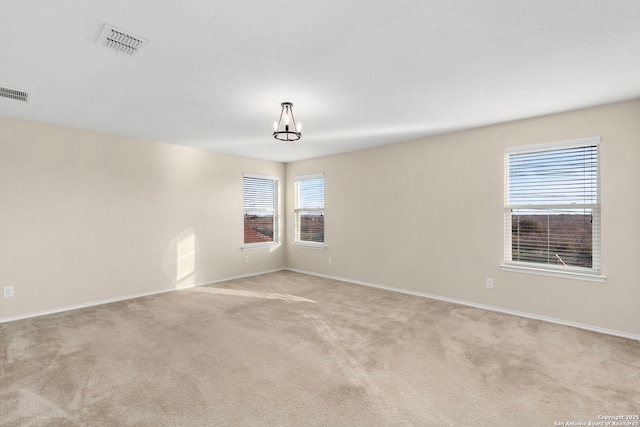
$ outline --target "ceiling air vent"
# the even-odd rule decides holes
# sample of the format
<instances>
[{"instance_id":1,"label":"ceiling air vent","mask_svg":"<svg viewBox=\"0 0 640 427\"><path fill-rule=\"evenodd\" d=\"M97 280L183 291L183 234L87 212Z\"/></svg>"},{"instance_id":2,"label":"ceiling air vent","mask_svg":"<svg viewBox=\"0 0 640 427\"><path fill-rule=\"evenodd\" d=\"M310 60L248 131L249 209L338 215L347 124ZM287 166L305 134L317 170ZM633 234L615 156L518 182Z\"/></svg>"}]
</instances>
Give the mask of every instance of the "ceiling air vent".
<instances>
[{"instance_id":1,"label":"ceiling air vent","mask_svg":"<svg viewBox=\"0 0 640 427\"><path fill-rule=\"evenodd\" d=\"M121 52L131 55L135 55L140 52L147 41L146 39L136 36L130 33L116 28L107 24L106 23L97 41L98 44L102 45L115 50Z\"/></svg>"},{"instance_id":2,"label":"ceiling air vent","mask_svg":"<svg viewBox=\"0 0 640 427\"><path fill-rule=\"evenodd\" d=\"M29 95L27 92L19 91L17 90L0 87L0 96L3 97L21 101L28 101Z\"/></svg>"}]
</instances>

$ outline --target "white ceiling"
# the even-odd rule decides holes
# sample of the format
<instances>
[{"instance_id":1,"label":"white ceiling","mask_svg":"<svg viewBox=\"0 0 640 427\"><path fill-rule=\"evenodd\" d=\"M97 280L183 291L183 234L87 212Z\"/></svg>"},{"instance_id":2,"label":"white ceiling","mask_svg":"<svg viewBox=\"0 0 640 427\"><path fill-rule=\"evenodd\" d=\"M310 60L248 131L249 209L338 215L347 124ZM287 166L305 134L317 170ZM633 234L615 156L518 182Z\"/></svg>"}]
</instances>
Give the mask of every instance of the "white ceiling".
<instances>
[{"instance_id":1,"label":"white ceiling","mask_svg":"<svg viewBox=\"0 0 640 427\"><path fill-rule=\"evenodd\" d=\"M0 115L285 162L349 151L468 128L640 97L640 1L636 0L297 0L108 0L4 0L0 6L0 86L29 92L29 103L0 98ZM106 23L150 40L140 54L131 56L102 47L95 42ZM294 143L277 142L271 135L283 101L292 101L295 118L304 124L302 140Z\"/></svg>"}]
</instances>

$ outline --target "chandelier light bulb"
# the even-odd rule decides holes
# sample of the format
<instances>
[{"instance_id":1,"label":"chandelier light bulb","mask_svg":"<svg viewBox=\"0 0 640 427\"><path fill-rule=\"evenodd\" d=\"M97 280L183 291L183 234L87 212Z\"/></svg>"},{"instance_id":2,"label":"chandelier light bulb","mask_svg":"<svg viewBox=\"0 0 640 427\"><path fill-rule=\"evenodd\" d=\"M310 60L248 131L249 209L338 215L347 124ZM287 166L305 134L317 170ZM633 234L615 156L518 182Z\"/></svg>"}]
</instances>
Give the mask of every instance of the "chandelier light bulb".
<instances>
[{"instance_id":1,"label":"chandelier light bulb","mask_svg":"<svg viewBox=\"0 0 640 427\"><path fill-rule=\"evenodd\" d=\"M293 104L289 102L280 103L282 108L280 115L279 120L274 123L274 130L273 135L275 139L290 142L299 140L301 137L301 124L296 122L292 110Z\"/></svg>"}]
</instances>

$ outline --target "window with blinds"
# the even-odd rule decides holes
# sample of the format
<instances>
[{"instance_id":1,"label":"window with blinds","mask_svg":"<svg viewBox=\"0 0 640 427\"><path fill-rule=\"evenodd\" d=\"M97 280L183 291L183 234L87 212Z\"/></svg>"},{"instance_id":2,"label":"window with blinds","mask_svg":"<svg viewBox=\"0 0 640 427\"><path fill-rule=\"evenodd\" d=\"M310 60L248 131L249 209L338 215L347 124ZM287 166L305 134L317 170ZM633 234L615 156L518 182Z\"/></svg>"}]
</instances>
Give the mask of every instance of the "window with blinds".
<instances>
[{"instance_id":1,"label":"window with blinds","mask_svg":"<svg viewBox=\"0 0 640 427\"><path fill-rule=\"evenodd\" d=\"M590 274L600 274L600 205L599 182L599 138L590 138L581 140L512 149L506 151L506 167L505 254L506 264L517 264Z\"/></svg>"},{"instance_id":2,"label":"window with blinds","mask_svg":"<svg viewBox=\"0 0 640 427\"><path fill-rule=\"evenodd\" d=\"M278 180L274 177L244 173L243 179L244 230L244 244L251 246L269 245L277 241L277 217L278 195Z\"/></svg>"},{"instance_id":3,"label":"window with blinds","mask_svg":"<svg viewBox=\"0 0 640 427\"><path fill-rule=\"evenodd\" d=\"M313 246L324 247L324 174L316 174L312 175L300 176L295 178L295 243Z\"/></svg>"}]
</instances>

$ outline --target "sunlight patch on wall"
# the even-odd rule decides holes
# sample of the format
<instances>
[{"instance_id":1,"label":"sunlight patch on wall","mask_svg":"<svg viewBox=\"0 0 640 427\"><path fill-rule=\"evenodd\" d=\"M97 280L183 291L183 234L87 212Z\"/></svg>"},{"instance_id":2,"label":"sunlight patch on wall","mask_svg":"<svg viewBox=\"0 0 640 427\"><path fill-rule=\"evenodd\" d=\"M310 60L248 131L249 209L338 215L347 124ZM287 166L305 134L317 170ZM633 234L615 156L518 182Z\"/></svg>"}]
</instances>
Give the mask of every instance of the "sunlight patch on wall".
<instances>
[{"instance_id":1,"label":"sunlight patch on wall","mask_svg":"<svg viewBox=\"0 0 640 427\"><path fill-rule=\"evenodd\" d=\"M278 249L281 245L279 242L277 242L273 244L269 247L269 252L273 252Z\"/></svg>"},{"instance_id":2,"label":"sunlight patch on wall","mask_svg":"<svg viewBox=\"0 0 640 427\"><path fill-rule=\"evenodd\" d=\"M186 229L181 232L169 245L165 251L163 263L165 274L171 281L172 286L177 289L192 287L195 285L195 278L198 266L198 248L196 235L192 229Z\"/></svg>"},{"instance_id":3,"label":"sunlight patch on wall","mask_svg":"<svg viewBox=\"0 0 640 427\"><path fill-rule=\"evenodd\" d=\"M177 242L176 267L177 265L176 281L177 287L192 286L194 285L195 266L196 265L195 260L196 255L195 248L195 235L191 233Z\"/></svg>"}]
</instances>

